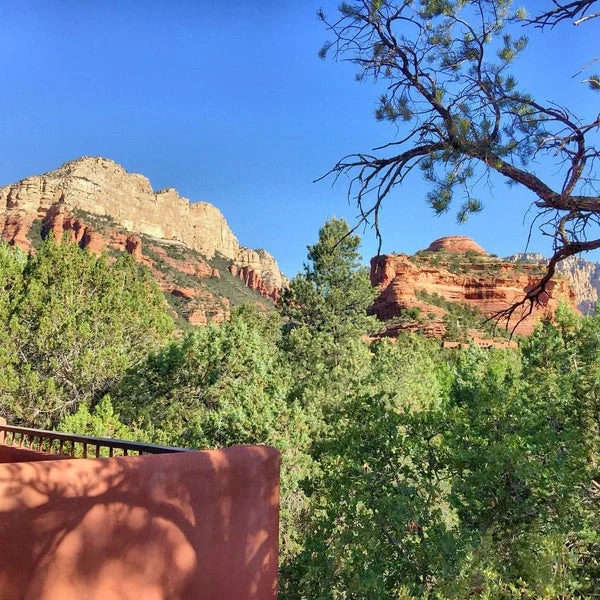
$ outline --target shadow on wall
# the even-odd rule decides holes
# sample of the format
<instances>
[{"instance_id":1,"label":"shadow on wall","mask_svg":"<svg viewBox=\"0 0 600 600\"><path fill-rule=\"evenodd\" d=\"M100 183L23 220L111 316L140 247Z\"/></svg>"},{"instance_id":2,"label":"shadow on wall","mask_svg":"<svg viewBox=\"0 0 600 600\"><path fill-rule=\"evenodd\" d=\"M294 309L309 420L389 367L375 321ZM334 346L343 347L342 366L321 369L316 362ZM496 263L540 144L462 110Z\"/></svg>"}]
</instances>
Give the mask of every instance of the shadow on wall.
<instances>
[{"instance_id":1,"label":"shadow on wall","mask_svg":"<svg viewBox=\"0 0 600 600\"><path fill-rule=\"evenodd\" d=\"M1 600L32 599L88 600L263 599L276 598L278 537L279 453L274 449L261 446L241 446L223 450L102 459L74 459L0 463L0 596ZM0 462L9 449L0 445Z\"/></svg>"}]
</instances>

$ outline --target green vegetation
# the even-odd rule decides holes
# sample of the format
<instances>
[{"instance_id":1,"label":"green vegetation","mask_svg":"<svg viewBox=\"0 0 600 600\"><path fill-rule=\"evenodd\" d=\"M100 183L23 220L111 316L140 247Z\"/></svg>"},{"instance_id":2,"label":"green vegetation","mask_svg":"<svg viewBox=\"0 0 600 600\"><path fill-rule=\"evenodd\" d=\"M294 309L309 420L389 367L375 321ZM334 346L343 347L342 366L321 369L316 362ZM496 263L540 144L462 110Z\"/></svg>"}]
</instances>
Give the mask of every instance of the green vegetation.
<instances>
[{"instance_id":1,"label":"green vegetation","mask_svg":"<svg viewBox=\"0 0 600 600\"><path fill-rule=\"evenodd\" d=\"M143 254L151 260L153 265L162 275L167 283L177 286L196 289L208 297L213 296L216 312L227 313L230 309L249 303L254 304L262 310L269 312L273 310L273 305L270 300L259 295L238 278L232 276L228 270L232 260L218 254L210 259L182 243L163 240L144 234L139 234L143 247ZM81 219L99 233L106 235L115 231L126 237L129 233L110 216L91 213L77 209L73 209L74 216ZM185 318L197 305L187 300L173 297L167 293L166 300L175 313L175 319L178 330L187 331L190 327ZM220 277L204 277L184 272L187 266L196 263L204 263L219 270ZM42 245L41 221L35 220L28 235L34 248L38 249ZM122 254L109 243L105 248L106 255L116 259ZM182 268L169 262L169 258L181 264Z\"/></svg>"},{"instance_id":2,"label":"green vegetation","mask_svg":"<svg viewBox=\"0 0 600 600\"><path fill-rule=\"evenodd\" d=\"M437 293L431 294L423 290L415 290L415 297L429 304L443 308L446 312L444 319L446 326L446 333L444 338L453 341L467 341L470 339L469 330L476 330L484 331L491 336L495 335L506 338L510 338L510 332L500 327L495 323L487 321L486 317L477 309L460 303L449 301Z\"/></svg>"},{"instance_id":3,"label":"green vegetation","mask_svg":"<svg viewBox=\"0 0 600 600\"><path fill-rule=\"evenodd\" d=\"M73 411L82 403L91 404L114 386L126 370L164 343L173 328L162 294L147 270L138 268L133 258L125 254L110 267L106 259L83 251L73 244L65 243L57 246L51 237L41 245L38 252L25 258L21 253L0 245L2 265L0 277L0 329L3 342L0 357L0 405L9 420L41 426L55 426L62 416Z\"/></svg>"},{"instance_id":4,"label":"green vegetation","mask_svg":"<svg viewBox=\"0 0 600 600\"><path fill-rule=\"evenodd\" d=\"M17 423L182 446L210 448L240 443L265 443L277 447L282 453L280 597L294 599L593 598L600 575L599 445L600 441L600 316L580 317L561 307L555 324L544 323L515 350L445 349L436 341L413 334L369 344L364 337L378 325L364 314L373 294L358 255L359 238L349 233L346 222L332 219L323 225L316 244L309 246L306 269L292 281L280 312L266 313L248 305L233 309L230 322L198 328L177 338L160 292L128 255L111 264L72 245L45 241L35 257L0 245L0 414ZM476 314L445 303L450 315L474 319Z\"/></svg>"},{"instance_id":5,"label":"green vegetation","mask_svg":"<svg viewBox=\"0 0 600 600\"><path fill-rule=\"evenodd\" d=\"M160 242L146 235L141 235L144 255L151 259L156 269L162 273L166 281L174 285L208 292L215 297L215 303L222 306L226 313L222 298L226 298L231 309L249 303L255 304L263 310L268 312L273 310L273 305L269 300L260 296L246 285L241 279L232 276L228 269L231 263L229 259L217 254L212 259L208 259L197 251L183 245ZM164 250L168 257L179 262L185 267L189 264L204 263L219 270L219 277L202 277L186 273L168 262L159 250ZM190 310L189 301L166 294L167 301L177 314L177 322L181 329L185 331L189 328L185 323L185 318Z\"/></svg>"},{"instance_id":6,"label":"green vegetation","mask_svg":"<svg viewBox=\"0 0 600 600\"><path fill-rule=\"evenodd\" d=\"M304 272L292 280L283 298L283 313L294 324L307 327L313 331L330 333L335 341L342 339L346 334L365 333L378 328L375 319L366 315L367 308L373 303L377 292L371 287L367 269L361 265L359 252L360 238L352 234L346 221L342 219L330 219L320 230L318 243L308 247L308 257L309 263L304 265Z\"/></svg>"},{"instance_id":7,"label":"green vegetation","mask_svg":"<svg viewBox=\"0 0 600 600\"><path fill-rule=\"evenodd\" d=\"M43 241L42 234L42 221L39 219L35 219L32 223L27 235L31 243L33 248L37 250L41 247Z\"/></svg>"},{"instance_id":8,"label":"green vegetation","mask_svg":"<svg viewBox=\"0 0 600 600\"><path fill-rule=\"evenodd\" d=\"M207 261L210 266L219 270L220 278L213 277L203 280L206 286L211 292L220 297L224 297L228 299L231 307L238 307L248 303L255 304L263 310L271 312L272 308L272 303L267 299L260 296L246 285L242 280L237 277L233 277L229 271L231 260L217 253L213 258Z\"/></svg>"}]
</instances>

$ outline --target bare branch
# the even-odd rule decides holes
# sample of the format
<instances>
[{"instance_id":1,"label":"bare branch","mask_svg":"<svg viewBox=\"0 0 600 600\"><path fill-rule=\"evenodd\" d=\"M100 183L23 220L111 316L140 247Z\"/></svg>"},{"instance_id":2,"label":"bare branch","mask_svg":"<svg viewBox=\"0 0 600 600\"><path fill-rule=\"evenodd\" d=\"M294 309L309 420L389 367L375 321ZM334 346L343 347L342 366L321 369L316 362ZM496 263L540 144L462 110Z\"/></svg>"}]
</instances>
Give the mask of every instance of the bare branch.
<instances>
[{"instance_id":1,"label":"bare branch","mask_svg":"<svg viewBox=\"0 0 600 600\"><path fill-rule=\"evenodd\" d=\"M600 16L600 13L586 14L591 7L598 0L577 0L567 3L561 3L556 0L553 0L556 8L539 14L537 17L526 21L526 23L542 29L546 27L554 28L558 24L566 20L572 20L574 25L578 25L587 20Z\"/></svg>"},{"instance_id":2,"label":"bare branch","mask_svg":"<svg viewBox=\"0 0 600 600\"><path fill-rule=\"evenodd\" d=\"M552 279L555 274L557 264L566 258L583 252L600 249L600 238L592 241L572 243L563 246L553 254L547 266L546 272L542 278L527 290L524 298L510 306L506 309L498 312L486 319L487 322L506 322L506 327L514 334L520 324L531 315L536 307L542 307L547 303L551 290ZM511 321L513 325L509 327Z\"/></svg>"}]
</instances>

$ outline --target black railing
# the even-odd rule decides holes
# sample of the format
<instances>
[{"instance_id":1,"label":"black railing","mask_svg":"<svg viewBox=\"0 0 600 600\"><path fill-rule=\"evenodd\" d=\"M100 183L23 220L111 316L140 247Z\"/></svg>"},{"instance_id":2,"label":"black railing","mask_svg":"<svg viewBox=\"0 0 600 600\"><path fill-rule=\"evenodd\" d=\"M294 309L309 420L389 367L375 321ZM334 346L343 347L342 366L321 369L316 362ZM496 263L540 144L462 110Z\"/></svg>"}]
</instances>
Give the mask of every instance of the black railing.
<instances>
[{"instance_id":1,"label":"black railing","mask_svg":"<svg viewBox=\"0 0 600 600\"><path fill-rule=\"evenodd\" d=\"M188 449L114 439L77 435L8 425L3 423L1 418L0 423L0 444L24 449L76 458L105 457L185 452L189 451Z\"/></svg>"}]
</instances>

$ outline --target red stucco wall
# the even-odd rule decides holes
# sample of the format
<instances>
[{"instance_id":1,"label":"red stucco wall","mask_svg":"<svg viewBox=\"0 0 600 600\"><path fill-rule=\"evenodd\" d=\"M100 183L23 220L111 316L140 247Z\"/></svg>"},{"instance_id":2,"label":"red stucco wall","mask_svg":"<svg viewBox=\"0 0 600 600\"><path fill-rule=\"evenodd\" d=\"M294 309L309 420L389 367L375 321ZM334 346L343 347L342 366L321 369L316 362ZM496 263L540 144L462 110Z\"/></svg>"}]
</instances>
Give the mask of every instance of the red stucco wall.
<instances>
[{"instance_id":1,"label":"red stucco wall","mask_svg":"<svg viewBox=\"0 0 600 600\"><path fill-rule=\"evenodd\" d=\"M103 459L71 459L0 464L0 599L5 600L124 600L271 599L276 597L278 534L279 454L275 449L259 446L244 446L224 450Z\"/></svg>"}]
</instances>

